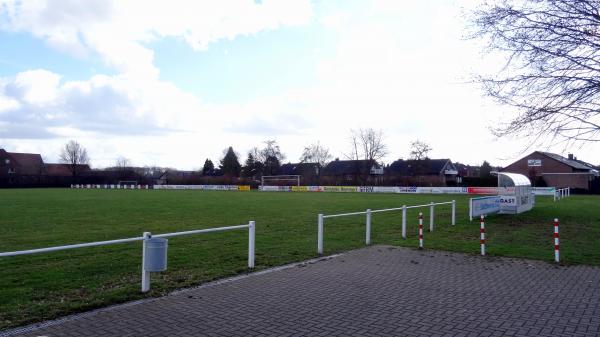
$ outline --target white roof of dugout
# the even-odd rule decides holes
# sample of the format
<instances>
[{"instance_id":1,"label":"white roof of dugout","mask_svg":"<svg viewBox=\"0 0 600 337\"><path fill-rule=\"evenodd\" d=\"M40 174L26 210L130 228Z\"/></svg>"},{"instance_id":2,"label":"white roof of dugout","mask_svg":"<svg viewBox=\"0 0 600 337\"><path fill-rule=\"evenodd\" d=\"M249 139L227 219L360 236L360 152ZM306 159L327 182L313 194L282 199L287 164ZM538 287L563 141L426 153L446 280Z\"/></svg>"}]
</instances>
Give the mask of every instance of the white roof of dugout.
<instances>
[{"instance_id":1,"label":"white roof of dugout","mask_svg":"<svg viewBox=\"0 0 600 337\"><path fill-rule=\"evenodd\" d=\"M517 187L521 186L530 187L531 183L529 179L525 176L521 174L504 172L498 172L499 180L499 187Z\"/></svg>"}]
</instances>

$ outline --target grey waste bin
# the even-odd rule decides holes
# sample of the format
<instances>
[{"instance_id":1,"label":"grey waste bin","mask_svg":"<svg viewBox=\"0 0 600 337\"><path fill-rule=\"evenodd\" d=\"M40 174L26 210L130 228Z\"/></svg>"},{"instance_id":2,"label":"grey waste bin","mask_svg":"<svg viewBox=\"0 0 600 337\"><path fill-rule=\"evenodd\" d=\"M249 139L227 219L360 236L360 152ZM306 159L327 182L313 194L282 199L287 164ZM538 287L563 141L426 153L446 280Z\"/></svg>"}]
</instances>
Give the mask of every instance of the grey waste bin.
<instances>
[{"instance_id":1,"label":"grey waste bin","mask_svg":"<svg viewBox=\"0 0 600 337\"><path fill-rule=\"evenodd\" d=\"M168 240L164 238L152 238L147 240L146 239L145 254L145 263L144 267L146 271L152 272L156 272L165 271L167 268L167 256Z\"/></svg>"}]
</instances>

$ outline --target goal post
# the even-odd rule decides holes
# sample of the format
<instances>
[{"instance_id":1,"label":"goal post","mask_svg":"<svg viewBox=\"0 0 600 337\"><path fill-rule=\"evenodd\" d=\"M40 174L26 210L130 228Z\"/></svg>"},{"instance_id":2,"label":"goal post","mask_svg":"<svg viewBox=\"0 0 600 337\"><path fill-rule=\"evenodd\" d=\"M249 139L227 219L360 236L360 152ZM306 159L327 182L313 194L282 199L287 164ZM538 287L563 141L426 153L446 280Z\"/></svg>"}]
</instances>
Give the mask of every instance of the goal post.
<instances>
[{"instance_id":1,"label":"goal post","mask_svg":"<svg viewBox=\"0 0 600 337\"><path fill-rule=\"evenodd\" d=\"M261 186L265 186L265 182L274 181L286 181L291 183L296 186L300 186L300 175L273 175L269 176L262 176L261 179Z\"/></svg>"},{"instance_id":2,"label":"goal post","mask_svg":"<svg viewBox=\"0 0 600 337\"><path fill-rule=\"evenodd\" d=\"M124 181L119 181L118 184L120 186L137 186L138 184L138 182L137 181L129 180L122 180Z\"/></svg>"}]
</instances>

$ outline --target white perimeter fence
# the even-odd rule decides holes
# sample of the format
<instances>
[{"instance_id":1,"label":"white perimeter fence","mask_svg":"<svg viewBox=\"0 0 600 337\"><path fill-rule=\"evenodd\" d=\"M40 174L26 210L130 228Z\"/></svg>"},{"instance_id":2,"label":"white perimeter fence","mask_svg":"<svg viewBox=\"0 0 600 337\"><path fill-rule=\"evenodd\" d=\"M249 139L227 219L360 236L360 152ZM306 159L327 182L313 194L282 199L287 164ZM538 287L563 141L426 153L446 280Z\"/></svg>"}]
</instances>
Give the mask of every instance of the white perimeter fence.
<instances>
[{"instance_id":1,"label":"white perimeter fence","mask_svg":"<svg viewBox=\"0 0 600 337\"><path fill-rule=\"evenodd\" d=\"M406 204L401 207L375 210L368 209L364 211L326 215L322 214L318 214L318 235L317 250L318 254L323 255L324 223L326 218L331 218L360 215L365 214L366 216L365 223L366 227L365 240L365 245L370 245L371 241L371 222L373 213L378 213L396 211L402 211L402 238L406 239L407 216L406 214L408 209L430 207L430 224L429 230L433 231L434 228L435 206L451 204L452 208L451 224L455 226L456 220L456 201L452 199L452 201L436 203L432 202L428 204L407 206Z\"/></svg>"},{"instance_id":2,"label":"white perimeter fence","mask_svg":"<svg viewBox=\"0 0 600 337\"><path fill-rule=\"evenodd\" d=\"M560 200L567 197L570 197L570 187L566 187L568 188L556 189L556 190L554 194L554 201Z\"/></svg>"},{"instance_id":3,"label":"white perimeter fence","mask_svg":"<svg viewBox=\"0 0 600 337\"><path fill-rule=\"evenodd\" d=\"M43 253L72 249L107 245L132 242L137 241L143 241L142 258L142 272L141 291L146 292L150 290L150 270L146 270L148 265L146 258L148 251L148 244L152 238L166 238L180 236L226 231L248 228L248 268L254 268L255 262L255 221L249 221L248 224L232 226L203 229L186 231L169 233L153 235L149 232L144 232L143 237L136 237L112 240L60 246L27 250L0 253L0 257L5 257ZM166 269L166 246L164 253L165 254L164 269Z\"/></svg>"}]
</instances>

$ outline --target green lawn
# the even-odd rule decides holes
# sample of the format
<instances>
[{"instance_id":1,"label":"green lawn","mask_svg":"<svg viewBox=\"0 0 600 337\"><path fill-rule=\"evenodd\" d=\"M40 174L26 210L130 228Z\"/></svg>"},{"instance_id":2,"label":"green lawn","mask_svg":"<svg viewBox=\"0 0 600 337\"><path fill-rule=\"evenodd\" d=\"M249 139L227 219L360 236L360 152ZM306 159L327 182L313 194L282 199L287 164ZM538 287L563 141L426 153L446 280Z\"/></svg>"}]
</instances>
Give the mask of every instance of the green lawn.
<instances>
[{"instance_id":1,"label":"green lawn","mask_svg":"<svg viewBox=\"0 0 600 337\"><path fill-rule=\"evenodd\" d=\"M317 213L327 214L394 207L457 199L457 226L450 226L450 205L436 209L436 230L432 233L425 232L425 249L436 249L479 254L479 222L468 222L468 197L456 195L417 195L395 194L236 192L124 190L0 189L0 252L139 236L145 231L160 233L241 224L256 220L256 267L260 269L316 257ZM246 272L247 252L247 230L173 238L169 239L169 267L168 272L153 274L151 293L140 295L141 246L139 242L34 255L0 258L0 329L21 325L106 305L149 296L158 296L174 289L195 285L214 279ZM600 196L574 196L555 203L549 197L539 198L533 211L517 216L491 216L487 222L488 254L531 258L549 261L553 259L552 218L561 218L561 255L564 263L600 265ZM364 215L326 220L324 246L326 255L364 246ZM408 212L408 240L401 240L401 212L373 214L373 244L387 244L417 247L416 209ZM423 209L425 222L428 228L428 209Z\"/></svg>"}]
</instances>

